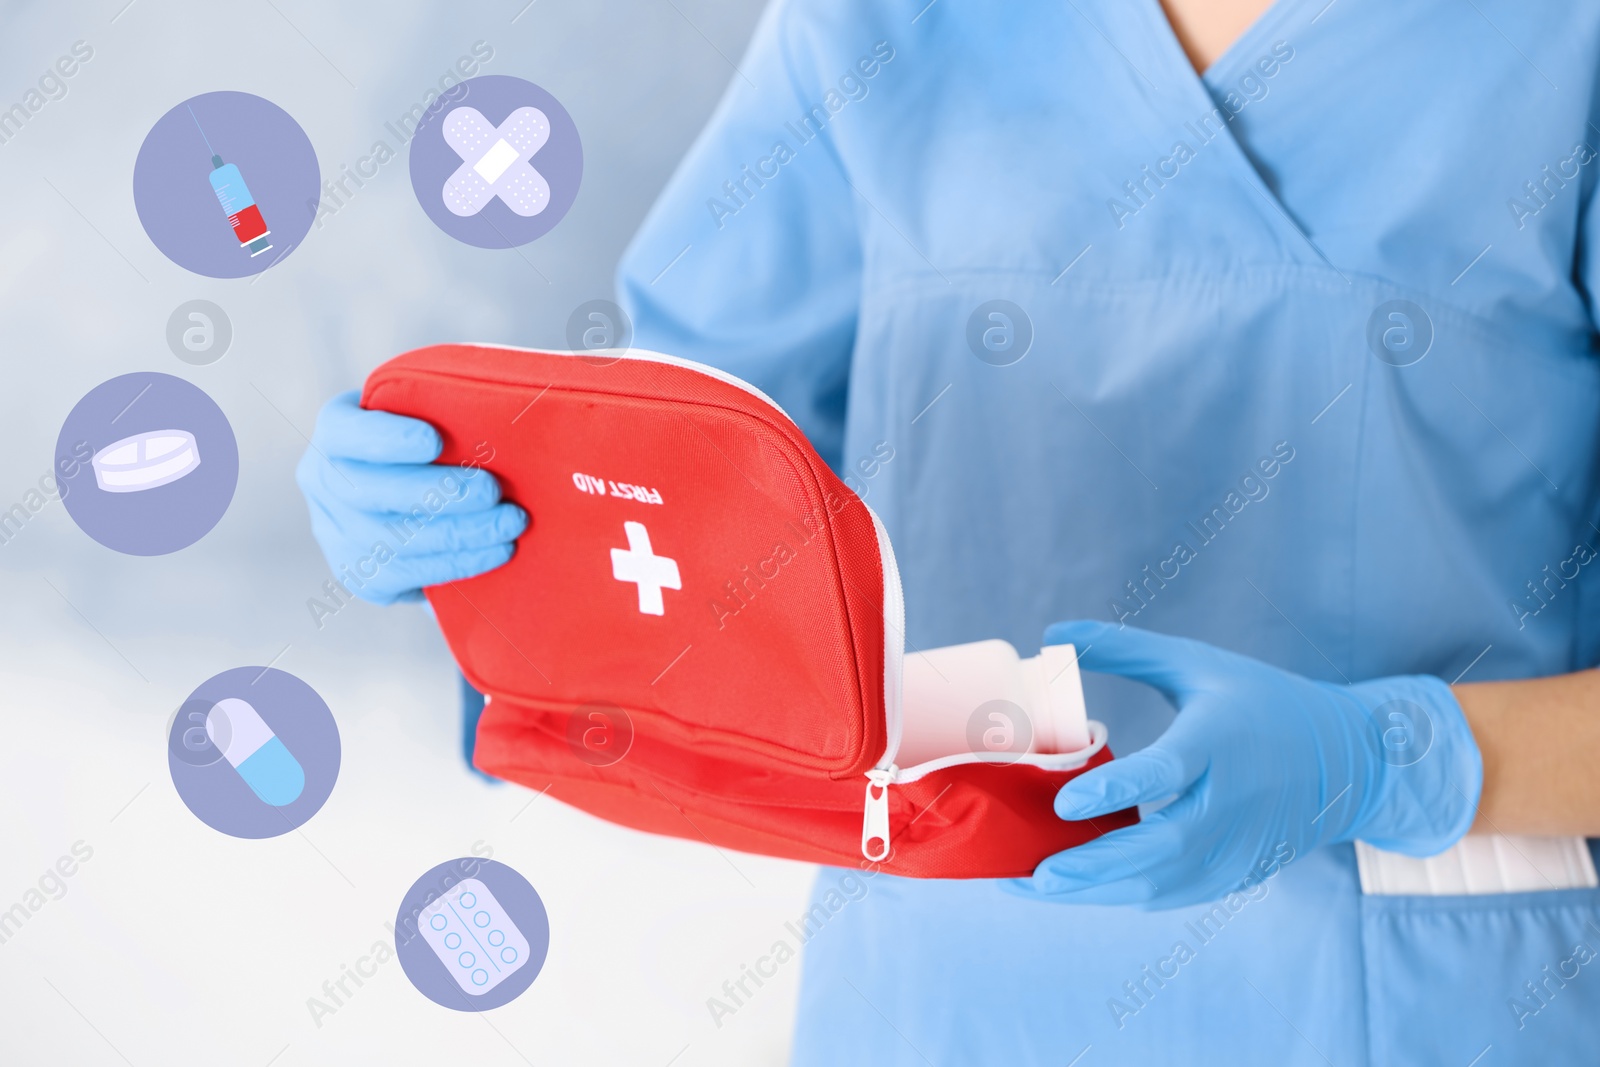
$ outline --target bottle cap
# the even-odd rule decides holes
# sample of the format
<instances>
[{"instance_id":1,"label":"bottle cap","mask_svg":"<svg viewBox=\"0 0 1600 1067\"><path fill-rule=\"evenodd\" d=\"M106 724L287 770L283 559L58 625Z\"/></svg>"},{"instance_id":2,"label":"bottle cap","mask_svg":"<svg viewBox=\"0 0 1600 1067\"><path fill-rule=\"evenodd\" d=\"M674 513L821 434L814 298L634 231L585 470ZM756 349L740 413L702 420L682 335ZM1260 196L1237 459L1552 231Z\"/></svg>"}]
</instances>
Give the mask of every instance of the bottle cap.
<instances>
[{"instance_id":1,"label":"bottle cap","mask_svg":"<svg viewBox=\"0 0 1600 1067\"><path fill-rule=\"evenodd\" d=\"M1037 751L1062 753L1076 751L1089 746L1090 739L1076 648L1070 644L1044 646L1037 657L1025 662L1035 673L1032 687L1035 743Z\"/></svg>"}]
</instances>

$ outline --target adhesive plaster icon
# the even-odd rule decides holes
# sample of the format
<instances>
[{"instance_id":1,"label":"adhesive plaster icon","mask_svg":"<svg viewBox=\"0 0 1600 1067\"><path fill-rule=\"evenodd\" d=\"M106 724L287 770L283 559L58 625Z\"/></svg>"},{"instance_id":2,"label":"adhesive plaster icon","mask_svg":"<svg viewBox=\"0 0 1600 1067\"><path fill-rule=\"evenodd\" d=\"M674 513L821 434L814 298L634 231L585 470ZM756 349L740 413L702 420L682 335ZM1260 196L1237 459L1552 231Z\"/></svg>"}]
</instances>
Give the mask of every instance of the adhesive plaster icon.
<instances>
[{"instance_id":1,"label":"adhesive plaster icon","mask_svg":"<svg viewBox=\"0 0 1600 1067\"><path fill-rule=\"evenodd\" d=\"M520 217L532 217L542 212L550 203L550 186L529 161L549 140L551 126L545 114L534 106L516 108L498 127L491 125L477 109L463 106L446 114L442 128L444 139L464 162L443 186L442 194L446 207L457 216L475 216L496 196Z\"/></svg>"}]
</instances>

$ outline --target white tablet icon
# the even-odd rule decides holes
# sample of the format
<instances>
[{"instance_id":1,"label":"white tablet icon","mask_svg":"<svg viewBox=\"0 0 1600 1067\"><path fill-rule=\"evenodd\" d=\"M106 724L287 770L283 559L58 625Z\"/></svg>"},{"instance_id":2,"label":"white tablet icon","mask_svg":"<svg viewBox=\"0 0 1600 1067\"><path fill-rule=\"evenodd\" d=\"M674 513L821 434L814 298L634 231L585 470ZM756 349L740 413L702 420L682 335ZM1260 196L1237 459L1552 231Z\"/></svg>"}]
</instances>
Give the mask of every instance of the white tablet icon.
<instances>
[{"instance_id":1,"label":"white tablet icon","mask_svg":"<svg viewBox=\"0 0 1600 1067\"><path fill-rule=\"evenodd\" d=\"M94 454L91 461L97 485L102 491L114 493L140 492L171 483L185 477L199 466L201 460L194 434L180 429L162 429L132 435L109 444Z\"/></svg>"},{"instance_id":2,"label":"white tablet icon","mask_svg":"<svg viewBox=\"0 0 1600 1067\"><path fill-rule=\"evenodd\" d=\"M420 932L462 991L472 996L483 995L528 963L530 954L528 941L486 885L478 879L468 877L420 912Z\"/></svg>"},{"instance_id":3,"label":"white tablet icon","mask_svg":"<svg viewBox=\"0 0 1600 1067\"><path fill-rule=\"evenodd\" d=\"M646 614L664 615L663 588L680 590L682 584L676 560L654 554L647 529L641 522L628 521L624 525L629 548L611 548L614 579L637 583L639 611Z\"/></svg>"}]
</instances>

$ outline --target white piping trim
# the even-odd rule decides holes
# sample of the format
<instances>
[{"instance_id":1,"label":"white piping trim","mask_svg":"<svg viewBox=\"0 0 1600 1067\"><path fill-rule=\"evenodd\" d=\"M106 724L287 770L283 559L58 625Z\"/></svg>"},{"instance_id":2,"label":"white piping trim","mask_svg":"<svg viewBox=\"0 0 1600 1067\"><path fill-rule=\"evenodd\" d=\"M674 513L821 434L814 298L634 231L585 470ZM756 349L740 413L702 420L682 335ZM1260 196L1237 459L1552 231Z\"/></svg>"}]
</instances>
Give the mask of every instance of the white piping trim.
<instances>
[{"instance_id":1,"label":"white piping trim","mask_svg":"<svg viewBox=\"0 0 1600 1067\"><path fill-rule=\"evenodd\" d=\"M639 348L617 349L598 349L578 351L551 349L536 349L510 345L475 342L458 342L455 347L505 350L538 355L552 355L593 359L614 358L667 364L697 371L740 389L758 398L771 407L793 425L798 425L779 404L758 388L742 379L712 366L684 358Z\"/></svg>"},{"instance_id":2,"label":"white piping trim","mask_svg":"<svg viewBox=\"0 0 1600 1067\"><path fill-rule=\"evenodd\" d=\"M1084 748L1070 753L1031 753L1017 754L1005 752L962 753L941 757L898 770L893 780L894 784L906 784L917 780L926 775L955 766L974 763L1023 764L1054 771L1077 769L1083 766L1106 745L1108 738L1107 726L1096 720L1088 720L1090 744Z\"/></svg>"},{"instance_id":3,"label":"white piping trim","mask_svg":"<svg viewBox=\"0 0 1600 1067\"><path fill-rule=\"evenodd\" d=\"M893 548L885 527L874 511L863 502L871 518L879 549L883 579L884 657L883 689L886 731L885 751L873 768L880 771L893 771L903 732L903 679L905 608L903 589Z\"/></svg>"}]
</instances>

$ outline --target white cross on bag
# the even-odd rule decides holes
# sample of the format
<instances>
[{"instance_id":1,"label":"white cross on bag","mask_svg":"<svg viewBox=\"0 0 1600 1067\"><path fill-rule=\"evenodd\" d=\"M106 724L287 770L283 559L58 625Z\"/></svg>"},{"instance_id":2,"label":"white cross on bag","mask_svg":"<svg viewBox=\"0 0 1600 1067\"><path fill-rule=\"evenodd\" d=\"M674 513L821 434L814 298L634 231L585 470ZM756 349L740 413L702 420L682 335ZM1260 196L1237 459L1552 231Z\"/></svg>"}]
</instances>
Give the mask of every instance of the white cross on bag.
<instances>
[{"instance_id":1,"label":"white cross on bag","mask_svg":"<svg viewBox=\"0 0 1600 1067\"><path fill-rule=\"evenodd\" d=\"M642 523L630 521L624 523L629 549L614 548L610 550L613 567L613 575L616 580L637 583L638 589L639 612L647 614L664 615L663 588L681 590L681 579L676 561L653 553L647 529Z\"/></svg>"}]
</instances>

